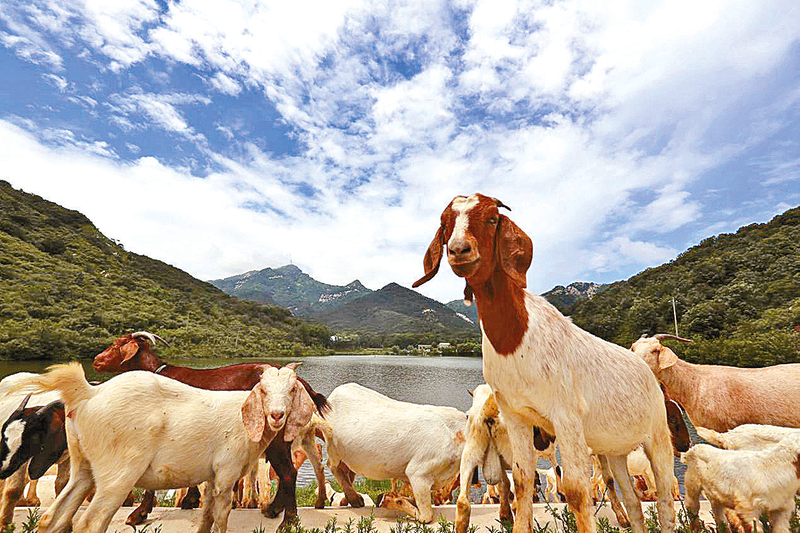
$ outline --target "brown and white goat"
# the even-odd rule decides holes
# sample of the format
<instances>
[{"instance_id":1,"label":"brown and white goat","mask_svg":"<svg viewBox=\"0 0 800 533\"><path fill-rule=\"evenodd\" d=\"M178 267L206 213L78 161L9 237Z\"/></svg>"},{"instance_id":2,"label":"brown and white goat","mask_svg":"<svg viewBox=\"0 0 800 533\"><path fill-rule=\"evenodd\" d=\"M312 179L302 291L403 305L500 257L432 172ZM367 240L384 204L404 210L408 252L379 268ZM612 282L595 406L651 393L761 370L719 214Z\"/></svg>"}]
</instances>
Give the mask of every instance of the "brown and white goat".
<instances>
[{"instance_id":1,"label":"brown and white goat","mask_svg":"<svg viewBox=\"0 0 800 533\"><path fill-rule=\"evenodd\" d=\"M43 515L38 529L43 533L62 533L67 530L78 507L92 487L96 486L96 496L75 524L75 532L100 533L106 530L111 519L134 485L151 490L185 487L208 481L204 498L203 516L197 532L225 533L235 484L256 462L271 441L279 435L290 442L309 421L316 407L294 372L296 364L266 370L251 391L211 391L198 389L168 378L145 372L124 373L98 386L89 385L79 362L52 366L46 374L34 376L18 386L24 392L59 391L67 413L66 431L70 458L70 479L65 488Z\"/></svg>"},{"instance_id":2,"label":"brown and white goat","mask_svg":"<svg viewBox=\"0 0 800 533\"><path fill-rule=\"evenodd\" d=\"M245 363L205 369L196 369L168 364L151 351L157 341L167 342L157 335L143 331L124 335L118 338L108 347L94 358L93 365L96 372L125 372L135 370L143 370L155 373L201 389L210 390L251 390L257 383L266 368L280 366L267 363ZM292 464L291 443L281 438L275 438L265 452L267 460L278 475L278 488L275 496L268 505L261 509L264 516L275 518L285 509L283 524L290 522L297 514L295 490L297 473ZM130 525L141 524L152 509L155 495L147 492L142 503L129 517L126 523ZM323 413L327 405L324 395L317 393L304 379L298 378L315 404L319 413ZM246 496L245 507L253 507L255 501L254 486ZM191 508L190 501L197 501L199 494L196 488L192 494L192 500L184 500L183 508Z\"/></svg>"},{"instance_id":3,"label":"brown and white goat","mask_svg":"<svg viewBox=\"0 0 800 533\"><path fill-rule=\"evenodd\" d=\"M800 428L800 363L784 364L761 368L741 368L717 365L692 364L682 360L669 348L662 344L661 340L674 339L688 342L692 341L671 335L660 334L653 337L642 337L633 343L630 349L644 360L664 387L666 393L683 407L692 423L719 432L724 432L743 424L760 424Z\"/></svg>"},{"instance_id":4,"label":"brown and white goat","mask_svg":"<svg viewBox=\"0 0 800 533\"><path fill-rule=\"evenodd\" d=\"M444 248L453 273L466 279L465 300L475 299L482 330L483 372L486 381L492 388L508 428L514 456L513 471L517 502L515 530L524 533L532 530L532 493L536 468L531 426L539 426L558 438L564 474L563 485L581 533L596 532L587 477L590 468L589 447L606 459L623 494L634 532L644 533L644 522L640 503L628 478L626 455L641 443L652 463L659 495L658 508L663 533L670 533L674 526L674 505L670 496L673 465L666 411L659 385L645 363L628 350L598 338L574 325L545 299L525 291L527 270L532 262L532 240L506 216L500 214L501 201L479 194L454 198L441 215L440 226L424 257L425 275L412 286L416 287L432 278L438 270Z\"/></svg>"}]
</instances>

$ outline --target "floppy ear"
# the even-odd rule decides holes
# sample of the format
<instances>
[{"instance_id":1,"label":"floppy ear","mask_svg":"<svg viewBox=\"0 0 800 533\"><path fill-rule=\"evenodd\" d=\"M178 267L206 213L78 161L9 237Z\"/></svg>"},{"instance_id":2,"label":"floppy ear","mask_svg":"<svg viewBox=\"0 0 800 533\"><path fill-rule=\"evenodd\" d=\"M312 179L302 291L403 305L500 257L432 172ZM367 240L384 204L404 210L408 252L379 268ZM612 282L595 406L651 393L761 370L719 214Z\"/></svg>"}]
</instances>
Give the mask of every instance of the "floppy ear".
<instances>
[{"instance_id":1,"label":"floppy ear","mask_svg":"<svg viewBox=\"0 0 800 533\"><path fill-rule=\"evenodd\" d=\"M533 244L531 239L510 219L504 215L500 215L498 225L496 241L497 257L504 272L523 288L527 287L526 273L532 261L533 251Z\"/></svg>"},{"instance_id":2,"label":"floppy ear","mask_svg":"<svg viewBox=\"0 0 800 533\"><path fill-rule=\"evenodd\" d=\"M294 386L291 410L285 424L284 440L288 442L292 441L297 437L300 432L309 422L315 409L315 406L304 386L298 380Z\"/></svg>"},{"instance_id":3,"label":"floppy ear","mask_svg":"<svg viewBox=\"0 0 800 533\"><path fill-rule=\"evenodd\" d=\"M664 370L676 364L678 358L673 351L666 347L660 346L658 356L659 370Z\"/></svg>"},{"instance_id":4,"label":"floppy ear","mask_svg":"<svg viewBox=\"0 0 800 533\"><path fill-rule=\"evenodd\" d=\"M135 356L139 349L138 341L131 340L121 347L120 351L123 357L120 363L124 363L131 359Z\"/></svg>"},{"instance_id":5,"label":"floppy ear","mask_svg":"<svg viewBox=\"0 0 800 533\"><path fill-rule=\"evenodd\" d=\"M425 275L411 285L415 288L430 280L438 271L443 252L444 242L444 232L442 227L440 226L427 251L424 258L424 263Z\"/></svg>"},{"instance_id":6,"label":"floppy ear","mask_svg":"<svg viewBox=\"0 0 800 533\"><path fill-rule=\"evenodd\" d=\"M258 442L262 439L265 428L265 420L266 416L263 407L266 395L263 390L260 384L257 384L248 396L242 407L242 419L249 438L254 442Z\"/></svg>"}]
</instances>

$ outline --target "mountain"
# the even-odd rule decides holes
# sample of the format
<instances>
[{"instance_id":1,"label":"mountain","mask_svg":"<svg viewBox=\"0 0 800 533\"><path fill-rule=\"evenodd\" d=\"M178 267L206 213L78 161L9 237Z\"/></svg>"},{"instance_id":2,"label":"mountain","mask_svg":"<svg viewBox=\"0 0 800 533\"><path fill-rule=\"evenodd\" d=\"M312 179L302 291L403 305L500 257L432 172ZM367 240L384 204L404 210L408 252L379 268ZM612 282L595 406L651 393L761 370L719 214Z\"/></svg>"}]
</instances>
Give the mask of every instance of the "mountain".
<instances>
[{"instance_id":1,"label":"mountain","mask_svg":"<svg viewBox=\"0 0 800 533\"><path fill-rule=\"evenodd\" d=\"M674 333L673 297L680 335L695 340L693 345L680 345L679 349L689 361L740 366L759 366L800 361L800 286L800 206L775 217L769 223L748 225L731 234L723 234L708 238L681 254L671 262L645 271L627 280L611 284L591 298L578 301L567 309L576 324L603 338L628 347L640 334Z\"/></svg>"},{"instance_id":2,"label":"mountain","mask_svg":"<svg viewBox=\"0 0 800 533\"><path fill-rule=\"evenodd\" d=\"M277 269L268 268L258 271L252 271L222 279L209 281L213 285L231 295L243 299L283 306L300 316L309 316L354 300L372 292L356 280L345 286L330 285L317 281L294 265L286 265Z\"/></svg>"},{"instance_id":3,"label":"mountain","mask_svg":"<svg viewBox=\"0 0 800 533\"><path fill-rule=\"evenodd\" d=\"M165 263L127 251L118 243L106 237L82 214L13 188L9 183L0 180L0 359L58 359L94 356L119 335L138 330L150 330L171 342L172 348L158 348L164 357L228 357L245 355L278 356L327 353L331 335L324 326L295 317L286 309L232 298L217 288Z\"/></svg>"},{"instance_id":4,"label":"mountain","mask_svg":"<svg viewBox=\"0 0 800 533\"><path fill-rule=\"evenodd\" d=\"M562 313L572 305L578 301L583 299L590 298L597 292L603 289L606 285L589 282L575 282L565 287L559 285L541 295L558 308ZM476 328L479 328L477 313L477 309L474 303L470 306L465 305L463 299L459 299L446 303L447 306L458 314L462 315L470 320L474 323Z\"/></svg>"},{"instance_id":5,"label":"mountain","mask_svg":"<svg viewBox=\"0 0 800 533\"><path fill-rule=\"evenodd\" d=\"M604 289L606 285L589 282L574 282L565 287L559 285L541 295L560 310L563 314L570 306L583 299L591 298L599 291Z\"/></svg>"},{"instance_id":6,"label":"mountain","mask_svg":"<svg viewBox=\"0 0 800 533\"><path fill-rule=\"evenodd\" d=\"M452 342L469 341L478 342L479 334L474 328L474 324L443 304L395 283L390 283L381 289L335 308L316 313L315 317L334 329L346 331L363 331L397 336L407 335L434 334L438 340ZM403 340L396 340L393 344L400 344ZM403 346L414 341L410 339Z\"/></svg>"}]
</instances>

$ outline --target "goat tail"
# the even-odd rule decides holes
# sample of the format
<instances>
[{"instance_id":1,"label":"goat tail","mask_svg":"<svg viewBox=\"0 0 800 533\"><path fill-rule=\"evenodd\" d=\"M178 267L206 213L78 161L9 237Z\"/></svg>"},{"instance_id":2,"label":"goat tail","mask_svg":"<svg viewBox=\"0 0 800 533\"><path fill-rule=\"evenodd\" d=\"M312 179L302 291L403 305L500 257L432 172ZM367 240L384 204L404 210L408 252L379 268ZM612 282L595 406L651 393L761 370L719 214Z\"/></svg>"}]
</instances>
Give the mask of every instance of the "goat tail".
<instances>
[{"instance_id":1,"label":"goat tail","mask_svg":"<svg viewBox=\"0 0 800 533\"><path fill-rule=\"evenodd\" d=\"M94 396L95 390L86 380L82 365L78 362L65 363L49 366L45 374L36 374L15 385L12 389L16 391L32 393L40 393L52 391L58 391L63 402L70 411L74 409L79 405Z\"/></svg>"},{"instance_id":2,"label":"goat tail","mask_svg":"<svg viewBox=\"0 0 800 533\"><path fill-rule=\"evenodd\" d=\"M725 448L724 435L711 429L699 426L695 426L696 431L698 436L707 442L715 446Z\"/></svg>"}]
</instances>

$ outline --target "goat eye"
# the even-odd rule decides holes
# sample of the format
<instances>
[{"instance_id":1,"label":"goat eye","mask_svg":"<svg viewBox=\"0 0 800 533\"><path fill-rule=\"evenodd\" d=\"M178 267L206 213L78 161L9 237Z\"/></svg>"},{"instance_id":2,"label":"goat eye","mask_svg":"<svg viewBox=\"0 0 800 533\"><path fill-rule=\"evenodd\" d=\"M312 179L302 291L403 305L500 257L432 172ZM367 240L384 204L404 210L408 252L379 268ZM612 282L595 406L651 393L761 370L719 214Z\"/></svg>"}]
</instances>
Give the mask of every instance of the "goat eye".
<instances>
[{"instance_id":1,"label":"goat eye","mask_svg":"<svg viewBox=\"0 0 800 533\"><path fill-rule=\"evenodd\" d=\"M493 225L497 224L498 220L499 219L495 216L491 217L487 220L487 223Z\"/></svg>"}]
</instances>

